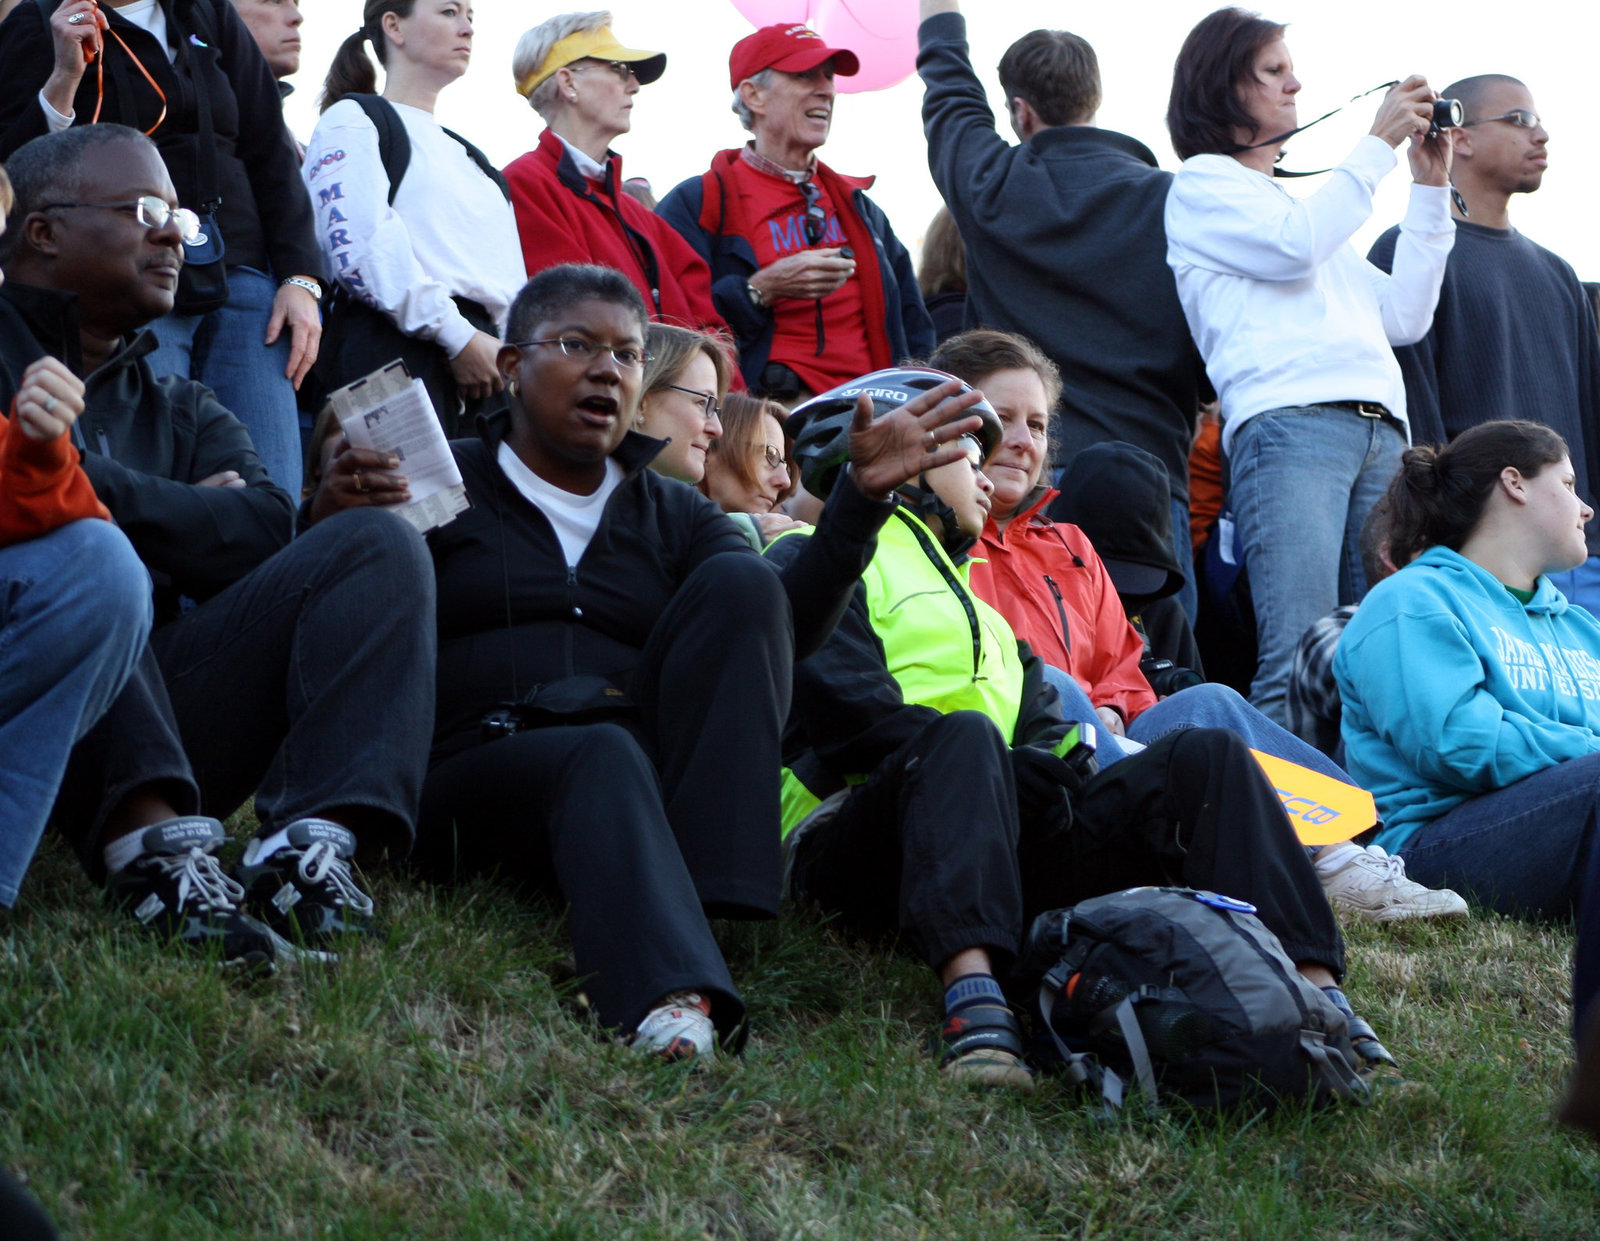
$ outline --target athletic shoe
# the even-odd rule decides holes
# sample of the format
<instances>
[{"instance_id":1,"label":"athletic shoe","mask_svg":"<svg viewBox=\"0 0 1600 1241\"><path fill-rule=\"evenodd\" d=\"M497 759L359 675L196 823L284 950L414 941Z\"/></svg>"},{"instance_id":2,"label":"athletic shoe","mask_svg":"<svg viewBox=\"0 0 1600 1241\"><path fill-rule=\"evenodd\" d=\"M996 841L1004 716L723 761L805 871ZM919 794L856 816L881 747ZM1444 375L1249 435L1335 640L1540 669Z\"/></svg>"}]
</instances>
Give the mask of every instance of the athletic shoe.
<instances>
[{"instance_id":1,"label":"athletic shoe","mask_svg":"<svg viewBox=\"0 0 1600 1241\"><path fill-rule=\"evenodd\" d=\"M941 1032L942 1055L941 1074L951 1080L987 1088L1003 1088L1030 1095L1035 1089L1034 1073L1023 1062L1022 1032L1014 1014L1003 1003L979 1003L965 1005L946 1016Z\"/></svg>"},{"instance_id":2,"label":"athletic shoe","mask_svg":"<svg viewBox=\"0 0 1600 1241\"><path fill-rule=\"evenodd\" d=\"M201 815L173 819L144 829L141 839L143 852L125 867L107 877L106 898L115 907L126 910L149 931L187 947L220 954L222 965L248 973L270 974L275 968L274 940L268 928L239 910L245 890L225 874L214 855L227 839L219 821Z\"/></svg>"},{"instance_id":3,"label":"athletic shoe","mask_svg":"<svg viewBox=\"0 0 1600 1241\"><path fill-rule=\"evenodd\" d=\"M374 902L355 882L349 862L356 849L356 837L344 827L315 817L297 820L287 828L288 845L262 857L262 838L250 842L235 871L253 911L264 922L281 956L331 964L339 959L333 947L344 935L372 932Z\"/></svg>"},{"instance_id":4,"label":"athletic shoe","mask_svg":"<svg viewBox=\"0 0 1600 1241\"><path fill-rule=\"evenodd\" d=\"M1362 1060L1366 1071L1370 1072L1385 1066L1397 1068L1398 1062L1379 1040L1372 1026L1364 1019L1356 1015L1342 989L1336 986L1323 986L1321 991L1345 1017L1353 1049Z\"/></svg>"},{"instance_id":5,"label":"athletic shoe","mask_svg":"<svg viewBox=\"0 0 1600 1241\"><path fill-rule=\"evenodd\" d=\"M716 1037L710 1015L711 1003L696 993L683 992L667 997L647 1015L628 1042L633 1049L670 1061L714 1058Z\"/></svg>"},{"instance_id":6,"label":"athletic shoe","mask_svg":"<svg viewBox=\"0 0 1600 1241\"><path fill-rule=\"evenodd\" d=\"M1331 846L1318 861L1317 871L1328 900L1335 909L1377 924L1413 919L1457 919L1468 917L1467 903L1455 892L1448 889L1430 889L1406 877L1402 858L1387 854L1381 847Z\"/></svg>"}]
</instances>

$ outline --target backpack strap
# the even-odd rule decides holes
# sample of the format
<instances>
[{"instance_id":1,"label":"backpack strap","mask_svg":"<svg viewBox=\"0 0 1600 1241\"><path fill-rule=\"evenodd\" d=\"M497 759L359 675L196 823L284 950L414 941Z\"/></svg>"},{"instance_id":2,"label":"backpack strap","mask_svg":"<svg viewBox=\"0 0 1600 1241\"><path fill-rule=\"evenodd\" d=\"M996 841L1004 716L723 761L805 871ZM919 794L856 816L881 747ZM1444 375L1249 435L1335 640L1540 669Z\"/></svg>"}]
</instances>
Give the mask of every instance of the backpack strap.
<instances>
[{"instance_id":1,"label":"backpack strap","mask_svg":"<svg viewBox=\"0 0 1600 1241\"><path fill-rule=\"evenodd\" d=\"M508 203L512 200L508 182L478 147L456 132L441 126L443 132L460 144L474 164L497 186Z\"/></svg>"},{"instance_id":2,"label":"backpack strap","mask_svg":"<svg viewBox=\"0 0 1600 1241\"><path fill-rule=\"evenodd\" d=\"M392 207L398 189L407 171L411 158L411 143L403 123L391 103L380 95L367 93L350 93L341 98L356 103L366 115L378 134L380 159L389 183L387 202Z\"/></svg>"}]
</instances>

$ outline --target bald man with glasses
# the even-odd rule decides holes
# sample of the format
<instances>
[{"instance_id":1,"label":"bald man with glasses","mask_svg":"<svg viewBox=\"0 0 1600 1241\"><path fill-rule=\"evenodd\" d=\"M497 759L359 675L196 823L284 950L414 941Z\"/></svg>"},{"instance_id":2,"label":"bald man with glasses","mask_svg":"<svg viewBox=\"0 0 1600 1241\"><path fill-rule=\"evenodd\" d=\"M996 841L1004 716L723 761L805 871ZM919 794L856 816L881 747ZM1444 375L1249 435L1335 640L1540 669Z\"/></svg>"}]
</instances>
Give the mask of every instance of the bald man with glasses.
<instances>
[{"instance_id":1,"label":"bald man with glasses","mask_svg":"<svg viewBox=\"0 0 1600 1241\"><path fill-rule=\"evenodd\" d=\"M1550 425L1569 442L1580 495L1593 505L1600 480L1600 346L1593 306L1569 263L1526 237L1512 225L1508 207L1513 196L1538 191L1547 167L1549 136L1528 86L1513 77L1489 73L1455 82L1441 93L1462 102L1466 118L1456 135L1453 180L1467 211L1455 207L1456 235L1430 333L1418 343L1394 350L1403 371L1414 443L1441 442L1489 419L1526 419ZM1568 598L1600 613L1600 522L1589 530L1589 558L1585 565L1554 579ZM1386 271L1391 268L1398 230L1392 229L1376 242L1368 258Z\"/></svg>"}]
</instances>

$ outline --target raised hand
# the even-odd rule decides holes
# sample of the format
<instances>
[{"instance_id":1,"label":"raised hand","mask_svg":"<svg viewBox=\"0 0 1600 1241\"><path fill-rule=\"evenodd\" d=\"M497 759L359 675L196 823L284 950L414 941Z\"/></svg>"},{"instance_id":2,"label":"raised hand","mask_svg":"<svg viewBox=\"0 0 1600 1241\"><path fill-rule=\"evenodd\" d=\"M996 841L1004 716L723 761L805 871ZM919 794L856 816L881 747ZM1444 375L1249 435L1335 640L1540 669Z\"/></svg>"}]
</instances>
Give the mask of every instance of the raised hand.
<instances>
[{"instance_id":1,"label":"raised hand","mask_svg":"<svg viewBox=\"0 0 1600 1241\"><path fill-rule=\"evenodd\" d=\"M864 394L859 397L850 432L851 475L858 489L870 499L884 501L896 488L927 471L965 458L965 450L954 442L966 433L978 431L982 424L981 417L965 412L982 400L982 394L974 390L962 391L962 382L953 379L925 393L891 413L874 419L872 399Z\"/></svg>"}]
</instances>

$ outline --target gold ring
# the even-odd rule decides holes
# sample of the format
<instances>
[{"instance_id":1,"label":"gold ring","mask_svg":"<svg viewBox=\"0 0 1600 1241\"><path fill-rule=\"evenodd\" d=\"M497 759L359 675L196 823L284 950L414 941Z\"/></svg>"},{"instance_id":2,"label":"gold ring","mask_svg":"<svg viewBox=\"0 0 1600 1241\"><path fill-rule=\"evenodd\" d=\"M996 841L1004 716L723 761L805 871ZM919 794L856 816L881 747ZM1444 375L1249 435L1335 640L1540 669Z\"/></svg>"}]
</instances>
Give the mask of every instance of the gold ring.
<instances>
[{"instance_id":1,"label":"gold ring","mask_svg":"<svg viewBox=\"0 0 1600 1241\"><path fill-rule=\"evenodd\" d=\"M358 491L362 494L366 494L368 490L363 477L362 472L359 468L354 471L354 475L356 482Z\"/></svg>"},{"instance_id":2,"label":"gold ring","mask_svg":"<svg viewBox=\"0 0 1600 1241\"><path fill-rule=\"evenodd\" d=\"M937 451L937 441L935 433L932 431L927 432L927 443L926 454L931 455Z\"/></svg>"}]
</instances>

